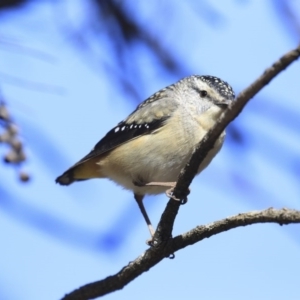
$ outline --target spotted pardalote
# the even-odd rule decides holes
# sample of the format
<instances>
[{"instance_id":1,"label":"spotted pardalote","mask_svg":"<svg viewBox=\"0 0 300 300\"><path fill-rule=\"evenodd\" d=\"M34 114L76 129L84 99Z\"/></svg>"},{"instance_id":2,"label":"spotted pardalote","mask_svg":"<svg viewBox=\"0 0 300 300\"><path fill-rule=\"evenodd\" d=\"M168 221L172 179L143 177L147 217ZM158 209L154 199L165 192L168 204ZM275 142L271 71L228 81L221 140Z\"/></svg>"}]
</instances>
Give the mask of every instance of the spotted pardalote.
<instances>
[{"instance_id":1,"label":"spotted pardalote","mask_svg":"<svg viewBox=\"0 0 300 300\"><path fill-rule=\"evenodd\" d=\"M213 126L220 115L235 98L233 90L229 84L215 76L201 76L194 75L185 78L159 91L144 101L125 119L118 124L103 137L88 154L57 178L56 182L62 185L68 185L74 182L95 178L107 178L133 192L149 228L152 236L154 232L142 201L145 194L156 194L163 193L167 186L172 186L176 180L181 170L189 160L195 147L205 135ZM198 174L206 167L221 148L226 133L223 132L198 169Z\"/></svg>"}]
</instances>

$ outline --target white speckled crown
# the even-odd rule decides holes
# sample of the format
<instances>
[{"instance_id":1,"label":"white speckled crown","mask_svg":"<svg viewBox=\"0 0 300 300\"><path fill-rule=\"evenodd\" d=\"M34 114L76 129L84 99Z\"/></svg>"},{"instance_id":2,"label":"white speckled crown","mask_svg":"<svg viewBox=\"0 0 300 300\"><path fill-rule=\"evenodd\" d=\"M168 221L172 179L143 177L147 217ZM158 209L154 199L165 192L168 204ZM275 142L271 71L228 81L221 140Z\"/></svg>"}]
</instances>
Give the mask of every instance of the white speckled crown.
<instances>
[{"instance_id":1,"label":"white speckled crown","mask_svg":"<svg viewBox=\"0 0 300 300\"><path fill-rule=\"evenodd\" d=\"M194 77L200 79L205 82L210 86L217 90L221 95L230 100L232 100L235 98L235 94L231 86L226 82L217 77L208 75L201 76L197 75L195 75L191 77Z\"/></svg>"}]
</instances>

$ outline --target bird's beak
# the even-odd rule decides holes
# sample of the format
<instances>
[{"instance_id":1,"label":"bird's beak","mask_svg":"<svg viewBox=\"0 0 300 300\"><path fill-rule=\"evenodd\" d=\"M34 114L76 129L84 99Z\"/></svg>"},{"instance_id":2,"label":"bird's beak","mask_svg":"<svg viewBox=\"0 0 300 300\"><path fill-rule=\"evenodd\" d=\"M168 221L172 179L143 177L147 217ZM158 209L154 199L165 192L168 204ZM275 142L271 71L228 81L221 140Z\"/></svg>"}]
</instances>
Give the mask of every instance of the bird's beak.
<instances>
[{"instance_id":1,"label":"bird's beak","mask_svg":"<svg viewBox=\"0 0 300 300\"><path fill-rule=\"evenodd\" d=\"M216 101L215 104L216 105L220 107L225 109L227 107L231 104L231 101L229 100L225 100L221 101Z\"/></svg>"}]
</instances>

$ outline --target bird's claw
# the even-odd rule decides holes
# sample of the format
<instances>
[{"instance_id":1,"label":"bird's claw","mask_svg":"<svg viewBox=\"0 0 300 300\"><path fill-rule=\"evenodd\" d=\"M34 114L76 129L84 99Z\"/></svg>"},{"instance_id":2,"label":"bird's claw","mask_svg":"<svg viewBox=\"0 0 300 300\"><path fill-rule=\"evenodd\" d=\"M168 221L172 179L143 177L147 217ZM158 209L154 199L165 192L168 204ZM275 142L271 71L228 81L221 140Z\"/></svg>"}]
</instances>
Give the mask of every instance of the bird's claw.
<instances>
[{"instance_id":1,"label":"bird's claw","mask_svg":"<svg viewBox=\"0 0 300 300\"><path fill-rule=\"evenodd\" d=\"M188 189L187 194L183 196L180 198L175 197L173 193L174 189L174 187L171 188L165 191L166 194L168 198L169 196L169 198L174 200L180 202L181 206L182 205L186 204L188 200L187 196L189 195L190 191L190 189Z\"/></svg>"}]
</instances>

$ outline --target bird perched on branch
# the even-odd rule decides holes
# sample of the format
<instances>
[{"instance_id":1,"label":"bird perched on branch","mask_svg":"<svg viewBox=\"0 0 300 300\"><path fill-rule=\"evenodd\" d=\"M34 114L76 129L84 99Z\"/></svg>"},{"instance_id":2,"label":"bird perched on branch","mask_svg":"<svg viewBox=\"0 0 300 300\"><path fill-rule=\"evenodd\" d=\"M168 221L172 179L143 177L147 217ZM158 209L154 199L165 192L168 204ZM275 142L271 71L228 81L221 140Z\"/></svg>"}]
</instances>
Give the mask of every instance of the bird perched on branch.
<instances>
[{"instance_id":1,"label":"bird perched on branch","mask_svg":"<svg viewBox=\"0 0 300 300\"><path fill-rule=\"evenodd\" d=\"M221 114L234 99L235 95L230 85L224 81L214 76L203 76L194 75L185 78L159 91L144 101L125 119L119 123L104 136L87 155L57 178L56 182L62 185L68 185L74 182L95 178L108 178L127 189L133 191L136 200L148 226L151 236L155 235L154 231L142 201L145 194L159 194L164 192L166 188L174 186L181 170L188 162L196 146L215 123ZM208 165L221 148L225 135L224 131L216 141L214 145L198 169L198 174Z\"/></svg>"}]
</instances>

